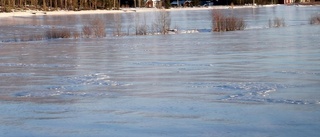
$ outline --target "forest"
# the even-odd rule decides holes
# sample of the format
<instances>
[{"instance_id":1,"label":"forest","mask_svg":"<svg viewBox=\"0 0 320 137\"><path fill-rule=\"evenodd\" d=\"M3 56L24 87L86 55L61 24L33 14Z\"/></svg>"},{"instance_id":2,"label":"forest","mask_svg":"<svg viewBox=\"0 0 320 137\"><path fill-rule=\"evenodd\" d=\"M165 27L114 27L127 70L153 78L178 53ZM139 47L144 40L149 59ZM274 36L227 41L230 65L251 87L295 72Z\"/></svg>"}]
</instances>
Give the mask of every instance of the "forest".
<instances>
[{"instance_id":1,"label":"forest","mask_svg":"<svg viewBox=\"0 0 320 137\"><path fill-rule=\"evenodd\" d=\"M98 9L113 10L117 10L123 7L154 7L152 0L0 0L0 12L11 12L15 11L34 10L48 11L61 10L71 10L75 11L86 10L94 10ZM208 2L214 5L242 5L255 3L259 5L272 4L283 4L284 0L179 0L180 2L191 1L190 5L195 6L200 6L208 3ZM157 8L163 8L161 7L167 8L172 7L170 3L178 0L159 0ZM320 0L294 0L298 3L303 2L308 2L306 1L313 2L320 1Z\"/></svg>"},{"instance_id":2,"label":"forest","mask_svg":"<svg viewBox=\"0 0 320 137\"><path fill-rule=\"evenodd\" d=\"M0 0L0 12L11 12L14 10L29 10L27 9L36 10L48 11L59 10L75 10L73 11L82 10L86 10L105 9L110 10L115 9L119 9L120 7L120 1L118 0Z\"/></svg>"}]
</instances>

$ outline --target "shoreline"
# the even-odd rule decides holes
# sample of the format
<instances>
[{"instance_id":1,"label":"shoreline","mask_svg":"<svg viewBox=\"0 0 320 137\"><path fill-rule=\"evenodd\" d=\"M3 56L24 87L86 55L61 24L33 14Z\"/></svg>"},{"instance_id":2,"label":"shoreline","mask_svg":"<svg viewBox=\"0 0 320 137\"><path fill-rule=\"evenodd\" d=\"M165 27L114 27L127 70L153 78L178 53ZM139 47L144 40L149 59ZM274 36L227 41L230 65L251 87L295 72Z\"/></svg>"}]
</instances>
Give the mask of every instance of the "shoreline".
<instances>
[{"instance_id":1,"label":"shoreline","mask_svg":"<svg viewBox=\"0 0 320 137\"><path fill-rule=\"evenodd\" d=\"M5 13L0 13L0 20L1 18L20 17L38 16L51 15L49 16L65 15L76 15L95 14L105 14L120 13L139 12L152 12L161 10L163 9L151 8L123 8L119 10L92 10L72 11L68 11L64 10L56 11L40 11L30 10L13 12ZM201 7L197 7L179 8L175 8L165 9L163 10L170 11L174 11L193 10L203 10L222 9L230 9L249 8L267 7L278 6L276 5L272 5L254 6L250 5L248 6L232 6L234 7L228 6L219 6Z\"/></svg>"},{"instance_id":2,"label":"shoreline","mask_svg":"<svg viewBox=\"0 0 320 137\"><path fill-rule=\"evenodd\" d=\"M1 18L20 17L39 16L44 16L48 15L50 16L69 15L77 15L96 14L109 14L120 13L139 12L152 12L161 10L172 11L194 10L203 10L222 9L233 9L252 8L270 7L281 6L281 5L282 4L273 4L269 5L251 5L231 6L219 6L199 7L188 7L184 8L184 7L165 9L149 8L123 8L119 10L89 10L75 11L69 10L71 11L66 10L52 11L40 11L30 10L13 12L5 13L0 13L0 20ZM320 6L320 5L295 5L298 6ZM283 6L294 6L292 5L282 5Z\"/></svg>"},{"instance_id":3,"label":"shoreline","mask_svg":"<svg viewBox=\"0 0 320 137\"><path fill-rule=\"evenodd\" d=\"M171 11L192 10L202 10L223 9L230 9L251 8L270 7L281 6L279 5L288 6L320 6L320 2L311 2L307 3L300 3L284 4L280 4L260 5L238 5L232 6L228 5L222 6L218 6L198 7L182 7L165 9L149 8L122 8L119 10L103 10L99 9L95 10L80 10L82 11L65 10L45 11L33 10L6 12L1 12L0 15L0 19L2 18L15 17L26 17L30 16L47 15L73 15L94 14L109 14L116 13L137 12L152 12L162 10Z\"/></svg>"}]
</instances>

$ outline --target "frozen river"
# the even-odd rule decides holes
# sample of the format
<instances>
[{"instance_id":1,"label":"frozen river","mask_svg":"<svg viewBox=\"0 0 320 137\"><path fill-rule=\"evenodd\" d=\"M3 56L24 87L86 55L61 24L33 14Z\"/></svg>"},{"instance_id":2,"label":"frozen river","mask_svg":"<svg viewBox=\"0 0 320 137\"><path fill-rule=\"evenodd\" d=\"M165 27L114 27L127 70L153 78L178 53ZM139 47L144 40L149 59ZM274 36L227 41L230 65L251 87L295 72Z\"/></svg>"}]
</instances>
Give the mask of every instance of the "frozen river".
<instances>
[{"instance_id":1,"label":"frozen river","mask_svg":"<svg viewBox=\"0 0 320 137\"><path fill-rule=\"evenodd\" d=\"M27 33L40 33L45 28L53 24L62 26L79 28L83 22L97 16L112 20L115 14L95 15L59 16L44 16L1 18L0 27L0 89L0 136L9 137L23 136L28 137L72 136L81 137L93 136L128 137L156 137L160 136L189 137L246 137L250 136L265 137L273 136L280 137L316 137L320 135L320 26L308 25L311 14L320 14L320 6L276 6L250 9L224 9L223 11L243 17L247 23L247 29L243 31L217 33L204 31L199 33L116 37L108 33L106 38L97 38L63 39L32 41L10 41L11 36L20 35ZM171 26L177 26L182 30L191 30L196 29L207 30L211 28L210 10L191 11L170 11L171 21ZM276 28L268 28L268 20L275 17L284 18L286 23L286 27ZM121 16L123 25L130 24L136 13L125 13Z\"/></svg>"}]
</instances>

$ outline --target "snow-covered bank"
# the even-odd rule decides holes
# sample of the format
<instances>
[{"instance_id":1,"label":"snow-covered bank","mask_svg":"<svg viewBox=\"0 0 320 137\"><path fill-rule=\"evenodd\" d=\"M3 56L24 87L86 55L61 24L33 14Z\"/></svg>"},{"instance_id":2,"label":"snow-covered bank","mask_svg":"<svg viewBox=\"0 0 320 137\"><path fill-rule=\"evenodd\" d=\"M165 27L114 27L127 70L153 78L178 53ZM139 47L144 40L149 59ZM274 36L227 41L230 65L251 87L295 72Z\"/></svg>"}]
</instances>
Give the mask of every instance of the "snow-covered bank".
<instances>
[{"instance_id":1,"label":"snow-covered bank","mask_svg":"<svg viewBox=\"0 0 320 137\"><path fill-rule=\"evenodd\" d=\"M151 8L124 8L120 10L93 10L73 11L67 11L63 10L59 11L35 11L33 10L21 11L6 13L0 13L0 18L11 17L17 17L15 16L21 17L43 15L72 15L91 14L100 14L117 13L136 12L150 12L159 10L161 9ZM254 8L259 6L254 6L250 5L248 6L232 6L234 7L228 6L218 6L202 7L182 8L176 8L166 9L164 10L171 11L192 10L199 10L218 9L230 9L235 8L233 9L242 8ZM262 7L266 7L275 6L277 5L266 5Z\"/></svg>"}]
</instances>

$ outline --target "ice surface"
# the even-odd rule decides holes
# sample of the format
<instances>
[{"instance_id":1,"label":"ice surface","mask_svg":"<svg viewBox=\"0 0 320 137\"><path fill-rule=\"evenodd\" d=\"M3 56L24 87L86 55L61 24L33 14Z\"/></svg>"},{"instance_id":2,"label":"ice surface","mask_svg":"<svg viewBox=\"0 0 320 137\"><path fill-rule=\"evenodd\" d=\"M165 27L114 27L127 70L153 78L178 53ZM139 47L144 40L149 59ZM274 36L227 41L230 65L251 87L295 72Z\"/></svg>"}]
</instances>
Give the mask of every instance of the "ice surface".
<instances>
[{"instance_id":1,"label":"ice surface","mask_svg":"<svg viewBox=\"0 0 320 137\"><path fill-rule=\"evenodd\" d=\"M0 43L0 136L84 136L140 137L175 136L197 137L208 136L221 136L225 137L240 136L278 136L282 137L319 136L320 110L320 68L319 27L305 24L294 26L303 22L307 22L309 14L319 11L319 7L302 8L291 6L277 6L249 9L236 9L234 14L242 15L253 26L265 26L264 22L270 17L283 15L285 10L289 26L281 28L274 28L250 29L243 31L218 33L203 31L197 33L170 35L138 36L113 37L86 39L64 39L33 41L12 41ZM171 13L173 24L181 24L181 29L190 30L203 26L202 30L210 29L210 20L206 16L209 11L176 11ZM85 15L81 16L73 16L73 20L67 21L70 16L49 17L35 18L36 23L45 27L51 21L62 20L66 26L71 27L75 20L85 20L95 16ZM129 25L132 13L127 13L122 23ZM11 28L2 29L4 25L0 23L1 38L7 38L5 32ZM27 18L25 23L31 25L33 21ZM110 15L96 15L111 19ZM32 33L42 32L41 28ZM29 26L20 28L30 30ZM202 20L201 23L192 19Z\"/></svg>"}]
</instances>

